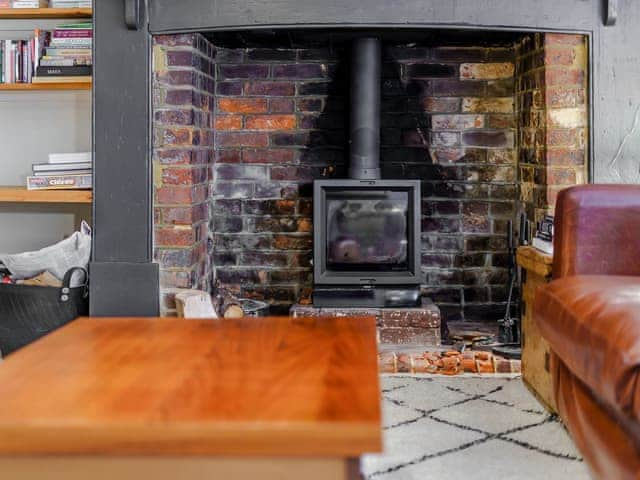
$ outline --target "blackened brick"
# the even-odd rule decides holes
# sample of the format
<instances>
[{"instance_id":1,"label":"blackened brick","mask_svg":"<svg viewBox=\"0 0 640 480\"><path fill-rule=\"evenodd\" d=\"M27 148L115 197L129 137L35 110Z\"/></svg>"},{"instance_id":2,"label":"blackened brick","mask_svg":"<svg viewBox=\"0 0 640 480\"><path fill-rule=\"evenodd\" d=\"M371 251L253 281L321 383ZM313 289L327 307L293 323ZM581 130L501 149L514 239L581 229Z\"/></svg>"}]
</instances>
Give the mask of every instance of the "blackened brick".
<instances>
[{"instance_id":1,"label":"blackened brick","mask_svg":"<svg viewBox=\"0 0 640 480\"><path fill-rule=\"evenodd\" d=\"M220 65L219 70L220 78L262 78L268 77L269 73L269 65L253 65L241 64L239 65Z\"/></svg>"},{"instance_id":2,"label":"blackened brick","mask_svg":"<svg viewBox=\"0 0 640 480\"><path fill-rule=\"evenodd\" d=\"M309 63L304 64L297 64L275 65L274 64L272 74L274 78L293 78L298 79L319 78L326 77L328 72L327 65L323 64Z\"/></svg>"},{"instance_id":3,"label":"blackened brick","mask_svg":"<svg viewBox=\"0 0 640 480\"><path fill-rule=\"evenodd\" d=\"M236 82L217 82L216 87L216 93L219 95L223 95L236 96L242 94L243 86L242 82Z\"/></svg>"},{"instance_id":4,"label":"blackened brick","mask_svg":"<svg viewBox=\"0 0 640 480\"><path fill-rule=\"evenodd\" d=\"M249 49L246 54L247 59L251 61L281 61L296 60L296 50L265 48L260 48L258 49Z\"/></svg>"},{"instance_id":5,"label":"blackened brick","mask_svg":"<svg viewBox=\"0 0 640 480\"><path fill-rule=\"evenodd\" d=\"M455 65L443 64L414 63L406 65L406 74L408 77L419 78L431 78L454 77L458 75L458 70Z\"/></svg>"},{"instance_id":6,"label":"blackened brick","mask_svg":"<svg viewBox=\"0 0 640 480\"><path fill-rule=\"evenodd\" d=\"M282 96L291 96L295 94L295 84L290 82L268 82L250 81L245 84L244 91L246 95Z\"/></svg>"}]
</instances>

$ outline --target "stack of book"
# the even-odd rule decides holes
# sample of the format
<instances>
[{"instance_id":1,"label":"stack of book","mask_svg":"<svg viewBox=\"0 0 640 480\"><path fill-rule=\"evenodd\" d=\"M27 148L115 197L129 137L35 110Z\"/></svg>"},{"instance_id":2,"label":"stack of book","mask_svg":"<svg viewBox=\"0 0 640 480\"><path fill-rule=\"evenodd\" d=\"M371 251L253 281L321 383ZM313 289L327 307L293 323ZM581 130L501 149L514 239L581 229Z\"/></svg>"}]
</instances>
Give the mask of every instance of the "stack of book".
<instances>
[{"instance_id":1,"label":"stack of book","mask_svg":"<svg viewBox=\"0 0 640 480\"><path fill-rule=\"evenodd\" d=\"M52 8L92 8L92 0L50 0L49 3Z\"/></svg>"},{"instance_id":2,"label":"stack of book","mask_svg":"<svg viewBox=\"0 0 640 480\"><path fill-rule=\"evenodd\" d=\"M532 246L546 254L553 255L553 246L554 224L554 216L545 215L543 219L539 223L538 221L536 232L532 240Z\"/></svg>"},{"instance_id":3,"label":"stack of book","mask_svg":"<svg viewBox=\"0 0 640 480\"><path fill-rule=\"evenodd\" d=\"M33 175L27 178L27 186L28 190L60 189L88 189L92 188L92 157L90 152L84 153L76 153L50 154L47 163L37 164L32 165Z\"/></svg>"},{"instance_id":4,"label":"stack of book","mask_svg":"<svg viewBox=\"0 0 640 480\"><path fill-rule=\"evenodd\" d=\"M78 24L62 25L52 32L36 29L34 37L28 40L0 40L0 83L80 83L91 82L92 74L92 23L80 23Z\"/></svg>"},{"instance_id":5,"label":"stack of book","mask_svg":"<svg viewBox=\"0 0 640 480\"><path fill-rule=\"evenodd\" d=\"M90 82L92 77L92 39L93 35L92 24L88 23L81 23L61 25L54 30L49 43L45 48L44 54L39 61L33 79L33 83L67 83Z\"/></svg>"},{"instance_id":6,"label":"stack of book","mask_svg":"<svg viewBox=\"0 0 640 480\"><path fill-rule=\"evenodd\" d=\"M29 40L0 40L0 83L31 83L32 78L39 61L40 52L44 46L48 43L49 33L41 30L36 30L33 38Z\"/></svg>"}]
</instances>

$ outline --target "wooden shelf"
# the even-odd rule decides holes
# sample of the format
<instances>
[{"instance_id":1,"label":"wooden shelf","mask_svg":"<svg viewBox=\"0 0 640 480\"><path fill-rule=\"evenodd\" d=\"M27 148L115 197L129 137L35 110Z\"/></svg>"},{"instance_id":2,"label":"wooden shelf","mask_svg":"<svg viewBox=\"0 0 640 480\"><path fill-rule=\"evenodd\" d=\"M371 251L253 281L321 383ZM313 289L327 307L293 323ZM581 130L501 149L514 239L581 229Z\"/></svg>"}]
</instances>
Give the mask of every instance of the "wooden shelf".
<instances>
[{"instance_id":1,"label":"wooden shelf","mask_svg":"<svg viewBox=\"0 0 640 480\"><path fill-rule=\"evenodd\" d=\"M0 91L38 91L61 90L89 90L93 87L91 82L79 82L77 83L16 83L0 84Z\"/></svg>"},{"instance_id":2,"label":"wooden shelf","mask_svg":"<svg viewBox=\"0 0 640 480\"><path fill-rule=\"evenodd\" d=\"M57 203L80 204L92 203L92 190L27 190L26 187L18 186L0 186L0 203Z\"/></svg>"},{"instance_id":3,"label":"wooden shelf","mask_svg":"<svg viewBox=\"0 0 640 480\"><path fill-rule=\"evenodd\" d=\"M0 19L65 19L88 18L92 17L92 8L26 8L20 9L0 8Z\"/></svg>"}]
</instances>

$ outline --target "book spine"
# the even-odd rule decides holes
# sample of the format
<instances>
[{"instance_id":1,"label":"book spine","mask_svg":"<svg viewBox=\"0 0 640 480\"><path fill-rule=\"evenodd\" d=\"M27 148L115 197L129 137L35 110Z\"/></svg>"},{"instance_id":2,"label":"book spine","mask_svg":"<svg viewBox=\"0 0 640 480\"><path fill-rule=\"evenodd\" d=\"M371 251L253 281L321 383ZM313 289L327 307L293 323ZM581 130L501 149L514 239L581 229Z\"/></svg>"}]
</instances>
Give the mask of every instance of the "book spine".
<instances>
[{"instance_id":1,"label":"book spine","mask_svg":"<svg viewBox=\"0 0 640 480\"><path fill-rule=\"evenodd\" d=\"M33 176L40 177L49 176L53 176L74 175L72 176L81 175L91 175L92 171L91 169L85 169L81 170L69 170L47 171L33 172Z\"/></svg>"},{"instance_id":2,"label":"book spine","mask_svg":"<svg viewBox=\"0 0 640 480\"><path fill-rule=\"evenodd\" d=\"M92 66L58 66L54 67L40 66L35 74L39 77L58 76L90 76L92 73Z\"/></svg>"},{"instance_id":3,"label":"book spine","mask_svg":"<svg viewBox=\"0 0 640 480\"><path fill-rule=\"evenodd\" d=\"M92 38L52 38L51 45L54 46L60 46L66 48L90 48L92 44Z\"/></svg>"},{"instance_id":4,"label":"book spine","mask_svg":"<svg viewBox=\"0 0 640 480\"><path fill-rule=\"evenodd\" d=\"M46 55L51 56L63 56L86 55L91 55L91 49L87 47L87 48L72 49L64 48L46 47Z\"/></svg>"},{"instance_id":5,"label":"book spine","mask_svg":"<svg viewBox=\"0 0 640 480\"><path fill-rule=\"evenodd\" d=\"M53 33L53 38L92 38L93 34L92 30L83 30L77 29L79 30L55 30Z\"/></svg>"},{"instance_id":6,"label":"book spine","mask_svg":"<svg viewBox=\"0 0 640 480\"><path fill-rule=\"evenodd\" d=\"M76 60L70 58L66 59L64 58L54 59L50 59L42 58L40 61L40 67L56 67L69 66L73 66L77 65Z\"/></svg>"},{"instance_id":7,"label":"book spine","mask_svg":"<svg viewBox=\"0 0 640 480\"><path fill-rule=\"evenodd\" d=\"M34 47L34 58L33 67L35 72L38 66L39 66L40 58L42 55L43 48L42 41L42 32L39 28L35 30Z\"/></svg>"},{"instance_id":8,"label":"book spine","mask_svg":"<svg viewBox=\"0 0 640 480\"><path fill-rule=\"evenodd\" d=\"M3 71L4 83L10 83L9 67L10 63L10 41L6 39L3 43L3 56L4 58Z\"/></svg>"},{"instance_id":9,"label":"book spine","mask_svg":"<svg viewBox=\"0 0 640 480\"><path fill-rule=\"evenodd\" d=\"M92 187L92 175L51 175L49 176L31 176L27 177L27 189L30 190L57 189L88 189Z\"/></svg>"},{"instance_id":10,"label":"book spine","mask_svg":"<svg viewBox=\"0 0 640 480\"><path fill-rule=\"evenodd\" d=\"M18 41L17 48L17 81L23 84L24 80L24 41Z\"/></svg>"},{"instance_id":11,"label":"book spine","mask_svg":"<svg viewBox=\"0 0 640 480\"><path fill-rule=\"evenodd\" d=\"M12 42L12 83L16 83L19 79L18 74L19 70L18 47L17 43Z\"/></svg>"},{"instance_id":12,"label":"book spine","mask_svg":"<svg viewBox=\"0 0 640 480\"><path fill-rule=\"evenodd\" d=\"M32 164L32 172L39 172L70 171L76 171L89 170L93 167L91 162L71 162L60 164L50 163Z\"/></svg>"}]
</instances>

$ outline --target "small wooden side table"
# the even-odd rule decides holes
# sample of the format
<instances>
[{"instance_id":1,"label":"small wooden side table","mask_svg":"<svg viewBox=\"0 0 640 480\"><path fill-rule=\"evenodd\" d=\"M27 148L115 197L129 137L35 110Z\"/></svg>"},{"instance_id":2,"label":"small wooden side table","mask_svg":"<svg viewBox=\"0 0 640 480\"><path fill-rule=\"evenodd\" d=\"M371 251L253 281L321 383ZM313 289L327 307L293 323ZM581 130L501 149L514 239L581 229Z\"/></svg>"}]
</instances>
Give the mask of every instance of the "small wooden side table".
<instances>
[{"instance_id":1,"label":"small wooden side table","mask_svg":"<svg viewBox=\"0 0 640 480\"><path fill-rule=\"evenodd\" d=\"M517 248L517 263L523 270L522 313L522 368L523 380L528 387L547 409L554 413L556 409L552 391L552 379L550 369L550 348L548 343L541 335L534 318L534 301L537 288L551 281L553 257L529 246L525 246Z\"/></svg>"}]
</instances>

